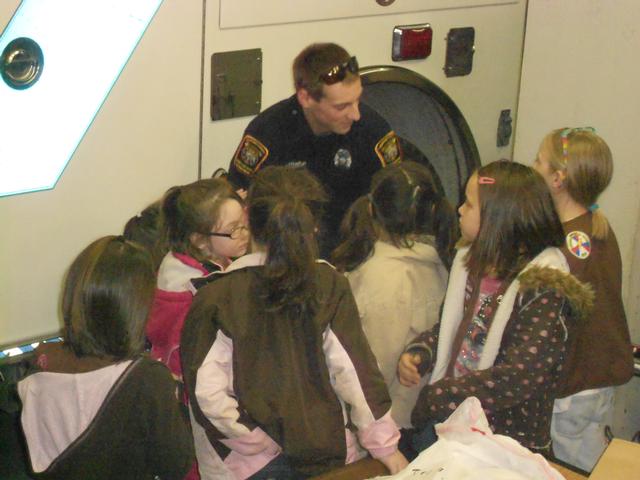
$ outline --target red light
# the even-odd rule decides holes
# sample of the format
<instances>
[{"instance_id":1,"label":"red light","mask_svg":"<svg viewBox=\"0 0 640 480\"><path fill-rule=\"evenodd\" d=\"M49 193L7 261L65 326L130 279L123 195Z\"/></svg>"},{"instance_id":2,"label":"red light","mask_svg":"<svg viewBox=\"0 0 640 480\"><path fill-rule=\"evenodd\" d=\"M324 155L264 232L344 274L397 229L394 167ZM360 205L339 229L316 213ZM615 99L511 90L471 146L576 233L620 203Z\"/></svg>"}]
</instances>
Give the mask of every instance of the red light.
<instances>
[{"instance_id":1,"label":"red light","mask_svg":"<svg viewBox=\"0 0 640 480\"><path fill-rule=\"evenodd\" d=\"M429 24L397 26L393 30L392 59L395 61L426 58L431 54L433 33Z\"/></svg>"}]
</instances>

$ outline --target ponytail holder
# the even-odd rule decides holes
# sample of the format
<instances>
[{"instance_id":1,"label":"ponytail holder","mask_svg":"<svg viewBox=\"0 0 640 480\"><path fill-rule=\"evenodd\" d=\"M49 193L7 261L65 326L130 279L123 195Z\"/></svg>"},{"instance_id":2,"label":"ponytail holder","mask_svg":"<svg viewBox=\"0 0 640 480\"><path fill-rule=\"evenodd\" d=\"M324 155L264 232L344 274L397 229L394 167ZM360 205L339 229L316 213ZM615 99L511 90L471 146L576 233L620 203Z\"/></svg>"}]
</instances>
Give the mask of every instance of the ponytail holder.
<instances>
[{"instance_id":1,"label":"ponytail holder","mask_svg":"<svg viewBox=\"0 0 640 480\"><path fill-rule=\"evenodd\" d=\"M594 212L599 208L599 205L596 203L595 203L588 207L588 210L593 213Z\"/></svg>"},{"instance_id":2,"label":"ponytail holder","mask_svg":"<svg viewBox=\"0 0 640 480\"><path fill-rule=\"evenodd\" d=\"M495 180L493 177L483 176L479 176L478 179L478 183L481 184L485 184L490 185L495 184Z\"/></svg>"}]
</instances>

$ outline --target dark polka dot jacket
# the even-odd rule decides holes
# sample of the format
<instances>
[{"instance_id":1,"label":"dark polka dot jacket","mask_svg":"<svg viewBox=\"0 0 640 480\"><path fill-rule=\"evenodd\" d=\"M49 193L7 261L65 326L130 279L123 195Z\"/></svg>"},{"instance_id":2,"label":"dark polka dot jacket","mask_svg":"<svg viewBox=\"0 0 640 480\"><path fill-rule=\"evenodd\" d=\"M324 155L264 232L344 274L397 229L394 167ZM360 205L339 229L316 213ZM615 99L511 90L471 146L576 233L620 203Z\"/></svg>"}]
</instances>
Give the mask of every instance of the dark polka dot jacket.
<instances>
[{"instance_id":1,"label":"dark polka dot jacket","mask_svg":"<svg viewBox=\"0 0 640 480\"><path fill-rule=\"evenodd\" d=\"M434 383L424 387L420 394L412 415L412 424L418 428L430 421L444 421L466 397L475 396L480 400L493 431L514 438L526 447L544 453L550 446L550 426L553 404L560 390L564 376L563 367L566 351L574 340L572 333L574 326L589 309L593 300L590 288L576 280L572 275L554 268L533 267L518 276L520 285L509 317L503 332L497 355L491 367L472 372L462 377L447 375ZM438 336L441 324L437 324L431 331L425 332L412 342L411 347L422 344L433 352L433 360L437 357ZM469 307L469 295L465 295L465 309ZM460 330L469 327L461 321ZM458 352L451 352L451 356L457 356Z\"/></svg>"}]
</instances>

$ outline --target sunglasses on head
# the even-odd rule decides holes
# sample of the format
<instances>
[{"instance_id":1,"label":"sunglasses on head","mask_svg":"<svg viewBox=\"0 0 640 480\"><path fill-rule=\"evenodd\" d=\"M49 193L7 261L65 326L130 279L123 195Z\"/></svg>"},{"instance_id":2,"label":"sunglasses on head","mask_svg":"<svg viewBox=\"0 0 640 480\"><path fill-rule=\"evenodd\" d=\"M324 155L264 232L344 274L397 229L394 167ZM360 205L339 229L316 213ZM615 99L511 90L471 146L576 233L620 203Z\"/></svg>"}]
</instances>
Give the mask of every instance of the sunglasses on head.
<instances>
[{"instance_id":1,"label":"sunglasses on head","mask_svg":"<svg viewBox=\"0 0 640 480\"><path fill-rule=\"evenodd\" d=\"M353 56L346 62L334 66L329 69L328 72L319 75L320 81L327 85L332 85L339 82L343 81L347 74L347 71L357 75L359 69L358 62L355 56Z\"/></svg>"}]
</instances>

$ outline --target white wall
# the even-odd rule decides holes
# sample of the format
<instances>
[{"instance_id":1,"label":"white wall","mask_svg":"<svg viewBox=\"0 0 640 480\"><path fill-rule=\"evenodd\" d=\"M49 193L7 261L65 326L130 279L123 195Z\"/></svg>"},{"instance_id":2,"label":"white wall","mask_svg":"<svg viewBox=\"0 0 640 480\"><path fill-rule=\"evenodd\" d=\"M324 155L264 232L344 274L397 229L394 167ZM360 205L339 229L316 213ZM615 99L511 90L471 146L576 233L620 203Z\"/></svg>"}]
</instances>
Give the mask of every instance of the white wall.
<instances>
[{"instance_id":1,"label":"white wall","mask_svg":"<svg viewBox=\"0 0 640 480\"><path fill-rule=\"evenodd\" d=\"M391 64L391 41L393 28L397 25L428 23L433 27L433 52L427 59L395 63L416 71L441 87L456 103L469 123L484 162L511 156L512 146L500 148L495 146L497 122L502 108L516 110L526 4L526 0L407 0L396 2L389 7L380 7L375 1L351 0L296 0L295 5L285 0L271 0L266 9L264 2L256 2L256 9L247 8L252 0L207 0L205 80L206 103L210 89L210 56L215 52L259 48L263 51L262 109L292 94L291 64L297 53L310 43L332 41L342 45L357 57L361 66ZM204 112L203 175L208 175L218 167L227 168L245 127L252 117L247 117L211 122L208 105ZM476 30L475 42L476 46L472 72L469 76L447 78L443 72L446 48L445 38L450 28L473 26Z\"/></svg>"},{"instance_id":2,"label":"white wall","mask_svg":"<svg viewBox=\"0 0 640 480\"><path fill-rule=\"evenodd\" d=\"M640 120L640 96L638 92L640 37L640 3L636 0L531 0L529 3L518 117L516 130L515 159L524 163L532 163L541 139L552 129L567 126L593 126L612 148L615 168L612 183L602 196L599 203L612 225L618 238L623 259L625 291L629 320L636 340L640 342L640 321L637 303L633 305L627 301L638 293L629 291L632 271L631 266L638 248L635 238L640 208L638 189L640 181L640 170L637 166L637 156L640 151L640 136L637 131Z\"/></svg>"},{"instance_id":3,"label":"white wall","mask_svg":"<svg viewBox=\"0 0 640 480\"><path fill-rule=\"evenodd\" d=\"M393 26L429 22L434 30L433 51L428 59L398 63L424 75L448 93L463 113L474 135L483 161L511 156L512 147L495 147L497 121L501 109L516 111L526 0L405 0L386 7L360 0L297 0L294 5L286 0L272 0L265 17L251 0L165 0L68 165L54 190L0 198L0 224L3 230L0 252L0 346L56 331L58 327L57 306L61 277L74 256L90 241L105 234L119 233L127 219L159 196L171 185L189 182L197 177L199 148L201 52L204 47L203 176L208 176L217 166L226 167L250 117L214 122L209 119L210 57L214 52L252 48L263 49L263 109L292 93L290 68L293 57L307 44L318 41L336 41L357 55L362 66L391 63L391 38ZM443 72L446 48L445 37L450 28L472 26L476 28L476 50L472 74L448 79ZM0 1L0 28L7 24L19 0ZM206 8L206 37L202 44L203 4Z\"/></svg>"},{"instance_id":4,"label":"white wall","mask_svg":"<svg viewBox=\"0 0 640 480\"><path fill-rule=\"evenodd\" d=\"M126 220L161 195L170 186L195 180L197 176L199 140L201 21L202 3L195 1L165 0L57 184L54 190L0 198L0 223L3 232L0 247L0 345L55 331L59 326L57 315L58 294L63 273L76 254L92 240L105 234L120 234ZM0 29L4 28L19 2L3 0L0 4ZM63 128L53 124L50 128Z\"/></svg>"},{"instance_id":5,"label":"white wall","mask_svg":"<svg viewBox=\"0 0 640 480\"><path fill-rule=\"evenodd\" d=\"M553 129L565 126L594 126L612 148L615 168L612 183L598 202L615 230L620 246L623 261L624 295L627 314L633 339L640 343L640 261L638 249L640 198L638 191L640 179L637 157L640 147L638 128L640 124L640 96L638 92L640 37L640 3L636 0L529 0L518 118L516 130L515 159L524 163L531 162L544 135ZM640 379L634 378L630 383L618 390L614 434L628 438L640 427Z\"/></svg>"}]
</instances>

